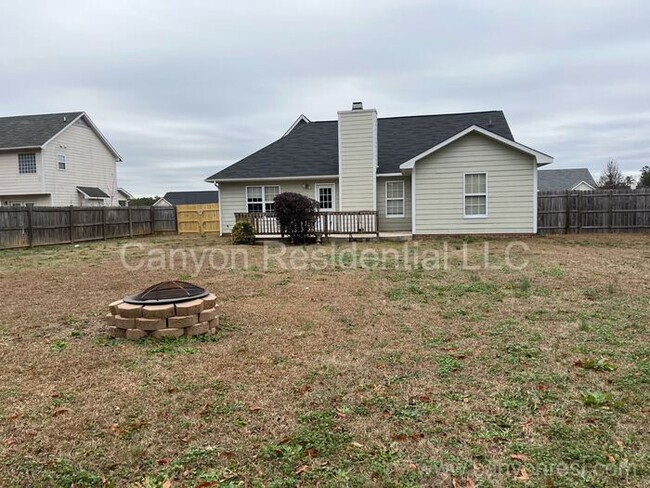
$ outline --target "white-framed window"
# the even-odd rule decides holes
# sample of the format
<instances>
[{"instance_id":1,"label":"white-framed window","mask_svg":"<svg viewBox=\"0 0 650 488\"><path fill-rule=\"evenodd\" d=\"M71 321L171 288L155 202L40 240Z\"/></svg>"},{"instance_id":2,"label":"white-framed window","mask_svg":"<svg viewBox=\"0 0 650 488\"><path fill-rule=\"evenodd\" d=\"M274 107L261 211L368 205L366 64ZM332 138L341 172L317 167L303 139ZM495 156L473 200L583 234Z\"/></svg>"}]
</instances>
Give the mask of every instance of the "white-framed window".
<instances>
[{"instance_id":1,"label":"white-framed window","mask_svg":"<svg viewBox=\"0 0 650 488\"><path fill-rule=\"evenodd\" d=\"M316 199L318 201L320 210L329 211L335 211L335 190L333 184L318 184L320 185L315 185Z\"/></svg>"},{"instance_id":2,"label":"white-framed window","mask_svg":"<svg viewBox=\"0 0 650 488\"><path fill-rule=\"evenodd\" d=\"M66 156L67 155L62 154L58 154L57 157L57 161L58 169L61 170L66 170L67 161Z\"/></svg>"},{"instance_id":3,"label":"white-framed window","mask_svg":"<svg viewBox=\"0 0 650 488\"><path fill-rule=\"evenodd\" d=\"M488 191L487 182L487 173L466 173L464 176L464 215L468 218L476 218L487 217L488 212L487 195Z\"/></svg>"},{"instance_id":4,"label":"white-framed window","mask_svg":"<svg viewBox=\"0 0 650 488\"><path fill-rule=\"evenodd\" d=\"M386 201L386 217L391 218L395 218L404 217L404 180L397 180L395 181L386 181L385 185Z\"/></svg>"},{"instance_id":5,"label":"white-framed window","mask_svg":"<svg viewBox=\"0 0 650 488\"><path fill-rule=\"evenodd\" d=\"M247 212L273 212L274 208L273 200L280 192L280 186L254 186L246 187L247 205Z\"/></svg>"},{"instance_id":6,"label":"white-framed window","mask_svg":"<svg viewBox=\"0 0 650 488\"><path fill-rule=\"evenodd\" d=\"M34 174L37 172L36 161L36 153L18 153L18 168L20 174Z\"/></svg>"}]
</instances>

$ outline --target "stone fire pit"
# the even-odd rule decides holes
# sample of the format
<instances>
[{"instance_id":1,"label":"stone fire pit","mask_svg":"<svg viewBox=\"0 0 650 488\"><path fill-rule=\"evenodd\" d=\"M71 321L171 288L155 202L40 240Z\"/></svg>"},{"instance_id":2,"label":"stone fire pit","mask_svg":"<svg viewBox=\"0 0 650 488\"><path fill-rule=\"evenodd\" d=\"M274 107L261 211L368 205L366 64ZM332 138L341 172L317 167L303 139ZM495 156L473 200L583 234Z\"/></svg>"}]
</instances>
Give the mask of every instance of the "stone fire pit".
<instances>
[{"instance_id":1,"label":"stone fire pit","mask_svg":"<svg viewBox=\"0 0 650 488\"><path fill-rule=\"evenodd\" d=\"M218 308L215 295L200 287L183 281L169 281L155 285L137 295L128 296L109 305L110 311L106 316L106 322L109 328L109 333L112 337L136 340L149 336L156 338L176 338L215 333L219 325Z\"/></svg>"}]
</instances>

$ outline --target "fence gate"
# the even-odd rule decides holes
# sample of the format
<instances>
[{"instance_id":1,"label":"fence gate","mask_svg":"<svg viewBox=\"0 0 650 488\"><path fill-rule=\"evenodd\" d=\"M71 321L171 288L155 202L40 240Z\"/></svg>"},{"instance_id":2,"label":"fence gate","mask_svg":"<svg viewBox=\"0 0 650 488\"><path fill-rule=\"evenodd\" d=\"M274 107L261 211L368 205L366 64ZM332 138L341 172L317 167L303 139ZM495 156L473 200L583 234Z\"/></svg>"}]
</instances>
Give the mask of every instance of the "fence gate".
<instances>
[{"instance_id":1,"label":"fence gate","mask_svg":"<svg viewBox=\"0 0 650 488\"><path fill-rule=\"evenodd\" d=\"M203 204L181 205L176 206L178 229L178 234L201 234L219 232L220 225L219 218L219 204Z\"/></svg>"}]
</instances>

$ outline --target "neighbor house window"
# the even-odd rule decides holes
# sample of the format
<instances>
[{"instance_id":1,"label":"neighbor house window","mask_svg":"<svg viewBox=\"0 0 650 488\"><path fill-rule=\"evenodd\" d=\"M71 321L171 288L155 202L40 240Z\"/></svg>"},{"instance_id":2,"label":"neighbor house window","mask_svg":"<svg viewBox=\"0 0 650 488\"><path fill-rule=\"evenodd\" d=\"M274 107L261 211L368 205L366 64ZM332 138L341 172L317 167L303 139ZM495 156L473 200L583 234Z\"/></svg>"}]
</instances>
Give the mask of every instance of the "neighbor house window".
<instances>
[{"instance_id":1,"label":"neighbor house window","mask_svg":"<svg viewBox=\"0 0 650 488\"><path fill-rule=\"evenodd\" d=\"M57 157L58 169L61 170L66 170L66 155L62 154L59 154Z\"/></svg>"},{"instance_id":2,"label":"neighbor house window","mask_svg":"<svg viewBox=\"0 0 650 488\"><path fill-rule=\"evenodd\" d=\"M32 174L37 172L36 165L36 153L22 153L18 155L18 166L20 174Z\"/></svg>"},{"instance_id":3,"label":"neighbor house window","mask_svg":"<svg viewBox=\"0 0 650 488\"><path fill-rule=\"evenodd\" d=\"M401 181L386 181L386 217L404 217L404 182L400 180Z\"/></svg>"},{"instance_id":4,"label":"neighbor house window","mask_svg":"<svg viewBox=\"0 0 650 488\"><path fill-rule=\"evenodd\" d=\"M274 208L273 200L280 192L280 186L253 186L251 187L247 187L247 206L248 212L272 212Z\"/></svg>"},{"instance_id":5,"label":"neighbor house window","mask_svg":"<svg viewBox=\"0 0 650 488\"><path fill-rule=\"evenodd\" d=\"M319 205L319 210L334 210L334 185L316 185L317 198Z\"/></svg>"},{"instance_id":6,"label":"neighbor house window","mask_svg":"<svg viewBox=\"0 0 650 488\"><path fill-rule=\"evenodd\" d=\"M487 217L487 173L473 173L471 174L465 174L464 191L464 211L466 217Z\"/></svg>"}]
</instances>

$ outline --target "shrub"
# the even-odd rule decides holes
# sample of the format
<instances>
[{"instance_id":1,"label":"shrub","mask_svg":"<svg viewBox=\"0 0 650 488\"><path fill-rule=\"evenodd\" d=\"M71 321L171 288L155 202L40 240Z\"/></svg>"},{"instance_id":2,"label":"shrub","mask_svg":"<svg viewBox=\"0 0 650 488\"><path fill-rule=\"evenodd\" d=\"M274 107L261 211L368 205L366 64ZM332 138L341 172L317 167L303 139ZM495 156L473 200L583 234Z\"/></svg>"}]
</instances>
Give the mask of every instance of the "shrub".
<instances>
[{"instance_id":1,"label":"shrub","mask_svg":"<svg viewBox=\"0 0 650 488\"><path fill-rule=\"evenodd\" d=\"M232 229L231 238L233 244L255 244L255 235L253 227L251 223L246 221L236 222Z\"/></svg>"},{"instance_id":2,"label":"shrub","mask_svg":"<svg viewBox=\"0 0 650 488\"><path fill-rule=\"evenodd\" d=\"M276 196L274 200L274 211L283 235L289 235L293 244L303 244L312 241L315 237L315 224L318 212L318 202L310 198L298 193L286 192Z\"/></svg>"}]
</instances>

